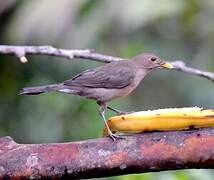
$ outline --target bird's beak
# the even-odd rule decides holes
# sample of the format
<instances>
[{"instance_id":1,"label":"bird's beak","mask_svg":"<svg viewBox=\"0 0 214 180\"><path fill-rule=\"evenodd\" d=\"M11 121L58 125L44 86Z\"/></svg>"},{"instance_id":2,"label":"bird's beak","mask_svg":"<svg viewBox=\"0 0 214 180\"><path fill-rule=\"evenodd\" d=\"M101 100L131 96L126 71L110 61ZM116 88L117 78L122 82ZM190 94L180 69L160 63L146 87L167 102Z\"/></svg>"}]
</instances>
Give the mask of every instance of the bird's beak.
<instances>
[{"instance_id":1,"label":"bird's beak","mask_svg":"<svg viewBox=\"0 0 214 180\"><path fill-rule=\"evenodd\" d=\"M169 69L172 69L173 67L173 65L169 63L165 63L161 65L161 67Z\"/></svg>"}]
</instances>

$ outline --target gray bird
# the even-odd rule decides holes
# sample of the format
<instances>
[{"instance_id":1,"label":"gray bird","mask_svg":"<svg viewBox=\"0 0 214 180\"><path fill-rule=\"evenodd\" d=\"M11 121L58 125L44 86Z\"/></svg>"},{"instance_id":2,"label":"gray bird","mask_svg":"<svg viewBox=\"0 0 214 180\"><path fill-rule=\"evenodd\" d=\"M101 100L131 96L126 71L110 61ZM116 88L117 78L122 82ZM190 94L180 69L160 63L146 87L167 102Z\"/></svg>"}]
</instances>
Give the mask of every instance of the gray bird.
<instances>
[{"instance_id":1,"label":"gray bird","mask_svg":"<svg viewBox=\"0 0 214 180\"><path fill-rule=\"evenodd\" d=\"M59 84L53 84L44 86L32 87L27 87L22 89L20 93L22 95L35 95L48 92L54 91L62 93L66 93L70 94L77 95L90 99L94 99L100 106L100 110L99 112L109 132L109 136L114 140L119 136L113 134L107 124L105 116L105 112L107 108L116 112L121 112L107 105L108 102L114 99L126 96L134 90L149 72L159 68L166 68L170 69L173 68L172 65L161 60L160 58L153 54L147 53L143 53L129 60L123 60L109 63L105 65L91 69L85 71L75 76L71 79L65 81Z\"/></svg>"}]
</instances>

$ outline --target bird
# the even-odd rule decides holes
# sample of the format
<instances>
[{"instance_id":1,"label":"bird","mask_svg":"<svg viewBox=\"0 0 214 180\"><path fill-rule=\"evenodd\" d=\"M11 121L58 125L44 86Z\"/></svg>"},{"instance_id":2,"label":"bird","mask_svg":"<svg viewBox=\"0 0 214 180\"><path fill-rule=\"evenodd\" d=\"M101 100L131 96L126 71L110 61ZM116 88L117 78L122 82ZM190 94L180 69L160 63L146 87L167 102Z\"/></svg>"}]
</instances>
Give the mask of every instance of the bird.
<instances>
[{"instance_id":1,"label":"bird","mask_svg":"<svg viewBox=\"0 0 214 180\"><path fill-rule=\"evenodd\" d=\"M119 136L111 132L106 120L105 115L106 110L109 109L118 113L122 112L111 107L106 104L114 99L124 97L131 93L139 84L144 78L148 74L154 70L163 68L172 69L173 67L171 64L164 61L154 54L150 53L142 53L131 59L116 61L100 66L86 70L79 74L61 83L57 84L43 85L45 86L27 87L23 88L20 92L21 95L35 95L55 91L55 92L64 93L81 96L85 98L95 100L100 107L99 114L105 125L109 133L109 137L113 140L116 140Z\"/></svg>"}]
</instances>

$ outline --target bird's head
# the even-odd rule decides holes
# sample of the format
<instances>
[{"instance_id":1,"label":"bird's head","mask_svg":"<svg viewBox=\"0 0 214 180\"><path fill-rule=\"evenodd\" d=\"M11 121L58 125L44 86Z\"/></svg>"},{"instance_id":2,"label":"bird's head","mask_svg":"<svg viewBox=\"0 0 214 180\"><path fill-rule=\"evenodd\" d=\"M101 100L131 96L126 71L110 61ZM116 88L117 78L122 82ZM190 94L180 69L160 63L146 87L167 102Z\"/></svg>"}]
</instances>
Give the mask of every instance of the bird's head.
<instances>
[{"instance_id":1,"label":"bird's head","mask_svg":"<svg viewBox=\"0 0 214 180\"><path fill-rule=\"evenodd\" d=\"M138 66L139 65L143 68L149 70L151 70L159 68L161 69L162 68L172 69L174 67L169 63L165 62L162 60L157 56L151 53L143 53L139 55L138 55L133 59L138 62Z\"/></svg>"}]
</instances>

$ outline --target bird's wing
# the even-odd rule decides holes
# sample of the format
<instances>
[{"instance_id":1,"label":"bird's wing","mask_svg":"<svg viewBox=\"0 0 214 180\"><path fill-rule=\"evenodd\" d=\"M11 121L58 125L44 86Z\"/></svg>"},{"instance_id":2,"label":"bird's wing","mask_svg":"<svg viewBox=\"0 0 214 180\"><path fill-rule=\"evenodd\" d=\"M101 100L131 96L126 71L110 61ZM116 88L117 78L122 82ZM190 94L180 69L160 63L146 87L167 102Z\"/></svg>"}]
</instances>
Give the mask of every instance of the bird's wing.
<instances>
[{"instance_id":1,"label":"bird's wing","mask_svg":"<svg viewBox=\"0 0 214 180\"><path fill-rule=\"evenodd\" d=\"M83 73L79 74L71 79L69 80L64 81L64 85L71 86L81 87L98 88L117 89L123 88L131 84L132 81L134 77L134 74L131 72L130 67L124 67L124 66L116 68L107 68L110 66L102 66L97 68L96 68L85 71Z\"/></svg>"}]
</instances>

